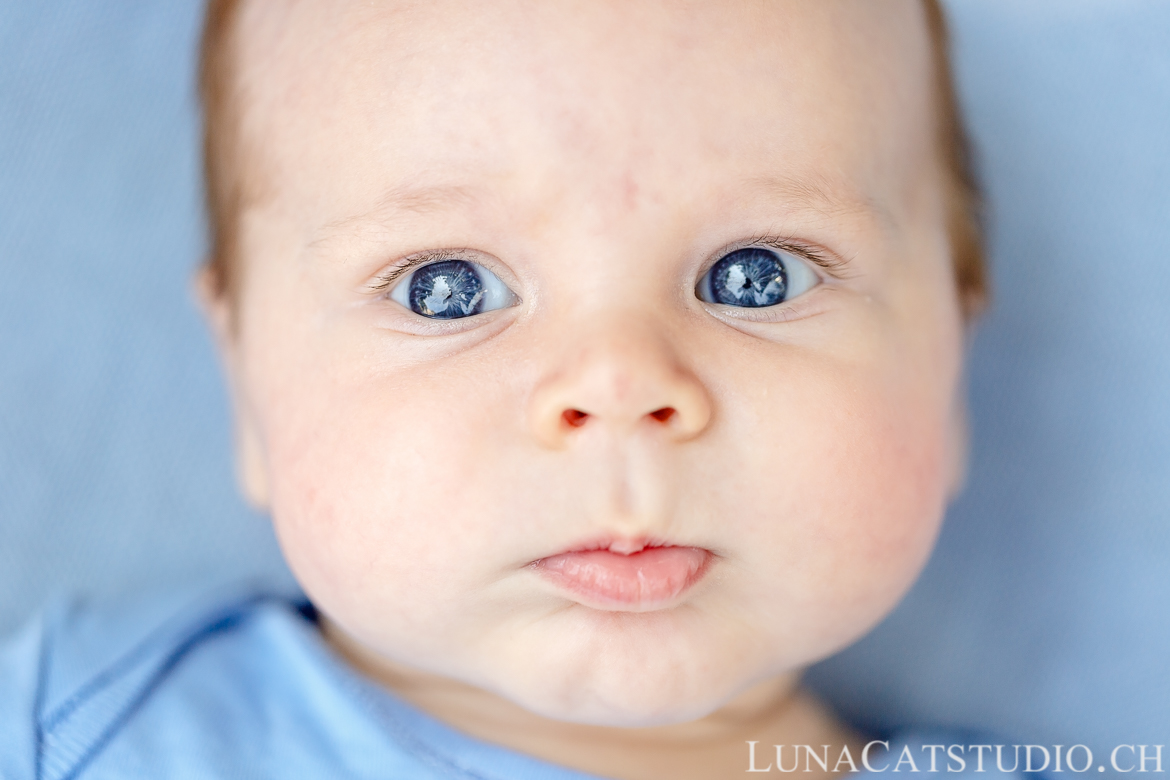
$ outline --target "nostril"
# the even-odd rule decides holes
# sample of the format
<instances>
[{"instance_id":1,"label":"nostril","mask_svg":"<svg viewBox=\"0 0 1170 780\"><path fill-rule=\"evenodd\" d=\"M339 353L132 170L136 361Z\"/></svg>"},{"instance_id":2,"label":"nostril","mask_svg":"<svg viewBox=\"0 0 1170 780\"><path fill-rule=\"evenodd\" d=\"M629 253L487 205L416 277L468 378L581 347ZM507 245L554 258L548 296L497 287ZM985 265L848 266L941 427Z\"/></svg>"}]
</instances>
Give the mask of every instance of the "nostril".
<instances>
[{"instance_id":1,"label":"nostril","mask_svg":"<svg viewBox=\"0 0 1170 780\"><path fill-rule=\"evenodd\" d=\"M589 414L576 409L568 409L563 412L563 418L568 425L572 427L580 427L584 425Z\"/></svg>"},{"instance_id":2,"label":"nostril","mask_svg":"<svg viewBox=\"0 0 1170 780\"><path fill-rule=\"evenodd\" d=\"M650 413L651 417L660 422L667 422L676 414L676 410L671 407L664 407Z\"/></svg>"}]
</instances>

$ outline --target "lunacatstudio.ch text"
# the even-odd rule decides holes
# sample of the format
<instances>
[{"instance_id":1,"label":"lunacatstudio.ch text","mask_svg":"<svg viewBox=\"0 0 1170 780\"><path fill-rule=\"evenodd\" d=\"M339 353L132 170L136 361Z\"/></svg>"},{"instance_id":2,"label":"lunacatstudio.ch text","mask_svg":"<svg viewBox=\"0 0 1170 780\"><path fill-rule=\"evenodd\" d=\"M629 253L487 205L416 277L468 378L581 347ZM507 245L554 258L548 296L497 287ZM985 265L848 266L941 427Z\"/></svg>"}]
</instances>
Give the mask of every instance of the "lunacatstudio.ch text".
<instances>
[{"instance_id":1,"label":"lunacatstudio.ch text","mask_svg":"<svg viewBox=\"0 0 1170 780\"><path fill-rule=\"evenodd\" d=\"M1071 745L922 744L916 752L908 745L891 747L890 741L875 740L866 744L855 758L848 746L775 745L760 747L759 741L747 741L748 773L780 772L784 773L824 771L843 772L947 773L996 771L1003 772L1104 772L1108 769L1118 773L1163 773L1162 761L1163 745L1121 744L1113 748L1106 761L1096 762L1092 750L1084 744Z\"/></svg>"}]
</instances>

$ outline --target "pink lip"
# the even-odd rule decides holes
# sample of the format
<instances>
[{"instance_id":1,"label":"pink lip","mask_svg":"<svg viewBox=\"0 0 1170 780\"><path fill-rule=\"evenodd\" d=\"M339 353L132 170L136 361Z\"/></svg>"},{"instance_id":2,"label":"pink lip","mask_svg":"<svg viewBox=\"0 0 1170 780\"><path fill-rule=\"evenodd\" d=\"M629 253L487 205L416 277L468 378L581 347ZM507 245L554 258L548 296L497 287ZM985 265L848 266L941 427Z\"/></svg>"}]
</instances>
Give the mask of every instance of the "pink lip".
<instances>
[{"instance_id":1,"label":"pink lip","mask_svg":"<svg viewBox=\"0 0 1170 780\"><path fill-rule=\"evenodd\" d=\"M615 543L599 549L579 549L540 559L533 564L547 579L580 597L588 606L647 609L665 605L691 587L704 575L712 553L702 548L678 546L649 546L633 545L629 553L614 550L630 549L632 545Z\"/></svg>"}]
</instances>

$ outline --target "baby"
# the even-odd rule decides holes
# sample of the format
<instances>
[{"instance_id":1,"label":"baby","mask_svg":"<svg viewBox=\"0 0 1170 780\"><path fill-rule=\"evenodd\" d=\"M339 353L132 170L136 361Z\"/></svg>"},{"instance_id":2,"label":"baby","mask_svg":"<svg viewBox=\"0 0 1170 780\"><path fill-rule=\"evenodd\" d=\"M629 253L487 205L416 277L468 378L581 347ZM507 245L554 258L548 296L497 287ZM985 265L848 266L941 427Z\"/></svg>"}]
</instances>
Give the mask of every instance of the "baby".
<instances>
[{"instance_id":1,"label":"baby","mask_svg":"<svg viewBox=\"0 0 1170 780\"><path fill-rule=\"evenodd\" d=\"M919 0L360 2L221 0L209 8L203 65L208 189L214 241L199 287L224 359L236 407L241 483L250 502L270 513L286 557L309 601L298 609L253 595L195 606L111 656L110 676L61 675L22 688L38 709L29 737L38 777L240 777L711 778L781 770L797 756L804 777L894 767L899 753L849 728L799 686L800 671L860 637L897 603L927 560L947 502L962 481L965 442L960 381L965 325L984 299L979 242L937 5ZM44 678L55 662L30 650L21 680ZM781 751L775 745L827 746L823 754ZM913 749L924 772L937 757Z\"/></svg>"}]
</instances>

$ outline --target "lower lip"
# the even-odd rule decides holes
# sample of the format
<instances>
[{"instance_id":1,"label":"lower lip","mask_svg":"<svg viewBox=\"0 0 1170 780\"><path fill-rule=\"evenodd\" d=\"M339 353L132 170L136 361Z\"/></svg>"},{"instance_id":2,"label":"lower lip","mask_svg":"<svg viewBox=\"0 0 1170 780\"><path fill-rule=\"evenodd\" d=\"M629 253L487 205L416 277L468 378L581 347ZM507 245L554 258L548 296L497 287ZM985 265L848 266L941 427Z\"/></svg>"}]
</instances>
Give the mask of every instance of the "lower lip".
<instances>
[{"instance_id":1,"label":"lower lip","mask_svg":"<svg viewBox=\"0 0 1170 780\"><path fill-rule=\"evenodd\" d=\"M589 606L620 608L650 609L667 605L702 578L712 554L704 549L692 547L649 547L628 555L602 550L568 552L538 560L535 565L547 579L576 595Z\"/></svg>"}]
</instances>

